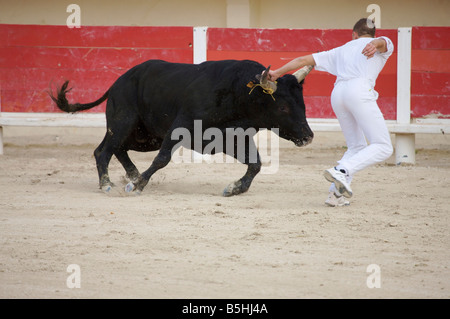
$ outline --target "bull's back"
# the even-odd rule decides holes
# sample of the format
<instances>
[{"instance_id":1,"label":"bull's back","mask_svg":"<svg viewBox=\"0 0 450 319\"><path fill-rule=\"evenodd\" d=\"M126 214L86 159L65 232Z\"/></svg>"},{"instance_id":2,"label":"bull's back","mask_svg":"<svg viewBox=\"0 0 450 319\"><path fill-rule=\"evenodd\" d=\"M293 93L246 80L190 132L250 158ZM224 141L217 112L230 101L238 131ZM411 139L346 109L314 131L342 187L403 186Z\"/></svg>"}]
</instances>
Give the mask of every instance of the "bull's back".
<instances>
[{"instance_id":1,"label":"bull's back","mask_svg":"<svg viewBox=\"0 0 450 319\"><path fill-rule=\"evenodd\" d=\"M247 83L245 79L239 79L246 73L255 75L263 68L260 64L253 61L239 61L233 60L209 61L197 64L173 63L161 60L149 60L132 68L120 77L112 86L110 94L124 97L127 101L122 107L129 108L131 112L136 112L146 126L154 128L154 134L159 135L164 134L172 125L175 120L181 115L198 119L208 118L210 111L217 105L217 94L225 88L231 90L232 84L239 80Z\"/></svg>"}]
</instances>

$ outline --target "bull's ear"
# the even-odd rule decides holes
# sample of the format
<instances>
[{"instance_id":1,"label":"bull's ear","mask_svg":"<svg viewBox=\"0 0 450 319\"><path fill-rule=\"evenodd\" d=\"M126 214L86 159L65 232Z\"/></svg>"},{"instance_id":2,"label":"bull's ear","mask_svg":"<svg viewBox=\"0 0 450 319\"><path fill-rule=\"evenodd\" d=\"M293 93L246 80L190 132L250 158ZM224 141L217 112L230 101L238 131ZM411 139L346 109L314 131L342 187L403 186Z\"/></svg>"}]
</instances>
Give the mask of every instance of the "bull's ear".
<instances>
[{"instance_id":1,"label":"bull's ear","mask_svg":"<svg viewBox=\"0 0 450 319\"><path fill-rule=\"evenodd\" d=\"M297 79L298 83L299 83L304 80L306 76L310 73L313 68L313 66L305 66L297 71L293 74Z\"/></svg>"}]
</instances>

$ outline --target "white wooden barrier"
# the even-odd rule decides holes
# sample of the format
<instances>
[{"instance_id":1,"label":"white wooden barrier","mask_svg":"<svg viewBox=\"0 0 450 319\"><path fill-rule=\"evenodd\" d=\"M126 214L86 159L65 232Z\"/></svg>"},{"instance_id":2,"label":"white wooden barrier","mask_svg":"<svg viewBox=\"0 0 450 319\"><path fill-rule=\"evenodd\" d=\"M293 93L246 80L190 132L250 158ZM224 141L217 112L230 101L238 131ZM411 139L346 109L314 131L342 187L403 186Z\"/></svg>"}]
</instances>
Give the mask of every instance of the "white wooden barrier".
<instances>
[{"instance_id":1,"label":"white wooden barrier","mask_svg":"<svg viewBox=\"0 0 450 319\"><path fill-rule=\"evenodd\" d=\"M412 122L410 115L411 69L411 28L399 28L398 32L397 63L397 120L386 121L389 131L396 136L395 155L397 164L406 163L415 164L415 134L423 133L430 134L450 134L450 119L417 119ZM68 114L64 113L22 113L0 112L0 154L3 154L3 126L68 127L106 127L105 114L89 113ZM194 63L200 63L207 60L207 27L196 27L193 32L194 42ZM341 131L339 123L333 119L307 119L312 131Z\"/></svg>"},{"instance_id":2,"label":"white wooden barrier","mask_svg":"<svg viewBox=\"0 0 450 319\"><path fill-rule=\"evenodd\" d=\"M411 98L411 43L412 37L411 28L398 28L397 60L397 123L407 125L411 123L410 114L411 108L410 104ZM415 135L410 133L405 133L401 132L396 135L396 144L395 149L396 163L415 163Z\"/></svg>"}]
</instances>

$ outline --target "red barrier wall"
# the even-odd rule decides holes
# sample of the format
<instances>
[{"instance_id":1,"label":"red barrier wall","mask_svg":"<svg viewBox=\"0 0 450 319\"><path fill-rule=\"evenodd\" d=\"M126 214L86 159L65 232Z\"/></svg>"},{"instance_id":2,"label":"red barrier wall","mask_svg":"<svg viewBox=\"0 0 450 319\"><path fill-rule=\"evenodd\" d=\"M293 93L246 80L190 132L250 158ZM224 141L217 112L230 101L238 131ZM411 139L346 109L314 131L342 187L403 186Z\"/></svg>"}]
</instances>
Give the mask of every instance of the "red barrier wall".
<instances>
[{"instance_id":1,"label":"red barrier wall","mask_svg":"<svg viewBox=\"0 0 450 319\"><path fill-rule=\"evenodd\" d=\"M87 26L71 29L65 26L15 25L0 25L0 77L1 111L10 112L55 112L59 111L46 93L51 86L54 90L67 78L74 89L70 94L71 101L88 102L98 99L119 76L135 65L150 59L162 59L173 62L193 63L193 32L191 27L117 27ZM92 112L104 112L106 103L92 109Z\"/></svg>"},{"instance_id":2,"label":"red barrier wall","mask_svg":"<svg viewBox=\"0 0 450 319\"><path fill-rule=\"evenodd\" d=\"M411 75L411 116L416 118L428 115L433 115L437 117L450 117L450 27L413 27L412 32Z\"/></svg>"},{"instance_id":3,"label":"red barrier wall","mask_svg":"<svg viewBox=\"0 0 450 319\"><path fill-rule=\"evenodd\" d=\"M324 30L258 29L238 29L208 28L208 49L207 54L208 60L233 59L246 59L255 60L267 66L271 64L274 69L280 67L293 58L315 52L328 50L346 43L351 40L351 30ZM304 91L305 102L307 109L307 117L314 118L335 118L330 102L330 96L335 81L335 77L327 73L313 70L308 76L305 82ZM393 41L395 49L378 78L376 88L380 95L378 103L386 119L396 119L396 99L397 43L397 30L377 30L377 36L385 35Z\"/></svg>"},{"instance_id":4,"label":"red barrier wall","mask_svg":"<svg viewBox=\"0 0 450 319\"><path fill-rule=\"evenodd\" d=\"M87 26L71 29L64 26L18 25L0 25L0 98L1 112L58 112L46 93L50 87L54 89L68 78L75 89L69 94L72 101L89 102L99 98L117 78L133 66L149 59L162 59L174 62L193 63L193 27L115 27ZM234 29L230 28L208 28L207 60L234 59L251 59L276 68L298 56L331 49L351 40L351 30ZM413 117L421 117L431 114L450 115L450 27L414 27L412 34L411 112ZM330 97L335 77L323 72L313 70L305 83L305 100L307 107L307 116L311 118L335 118L330 103ZM377 36L386 35L394 42L395 50L377 80L376 89L380 94L378 102L386 119L396 119L397 30L377 30ZM103 104L91 112L103 112L105 108Z\"/></svg>"}]
</instances>

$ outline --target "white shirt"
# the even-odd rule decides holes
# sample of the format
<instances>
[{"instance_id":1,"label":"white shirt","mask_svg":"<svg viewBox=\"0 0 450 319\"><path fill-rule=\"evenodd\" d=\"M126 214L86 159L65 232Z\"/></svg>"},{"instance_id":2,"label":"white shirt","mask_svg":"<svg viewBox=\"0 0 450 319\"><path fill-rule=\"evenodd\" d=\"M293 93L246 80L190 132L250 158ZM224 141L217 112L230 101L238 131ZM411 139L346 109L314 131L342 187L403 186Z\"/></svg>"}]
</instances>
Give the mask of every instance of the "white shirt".
<instances>
[{"instance_id":1,"label":"white shirt","mask_svg":"<svg viewBox=\"0 0 450 319\"><path fill-rule=\"evenodd\" d=\"M377 51L373 57L369 59L364 55L362 53L365 46L375 38L362 37L351 41L342 46L335 48L331 50L312 54L316 64L315 69L319 71L325 71L337 77L335 84L339 82L356 78L361 78L368 79L373 89L378 75L381 71L390 55L392 54L394 47L392 41L388 38L383 36L382 38L387 42L387 51L383 53Z\"/></svg>"}]
</instances>

